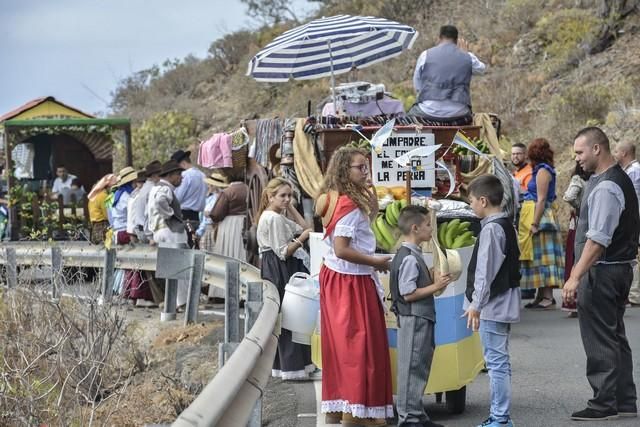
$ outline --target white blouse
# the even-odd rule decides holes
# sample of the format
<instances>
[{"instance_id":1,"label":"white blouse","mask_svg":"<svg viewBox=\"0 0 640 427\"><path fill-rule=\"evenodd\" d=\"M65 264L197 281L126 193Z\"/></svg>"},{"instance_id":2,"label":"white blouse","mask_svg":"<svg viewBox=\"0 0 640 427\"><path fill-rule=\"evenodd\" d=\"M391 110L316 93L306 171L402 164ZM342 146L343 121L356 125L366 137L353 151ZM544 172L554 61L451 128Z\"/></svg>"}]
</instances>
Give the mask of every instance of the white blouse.
<instances>
[{"instance_id":1,"label":"white blouse","mask_svg":"<svg viewBox=\"0 0 640 427\"><path fill-rule=\"evenodd\" d=\"M352 211L343 217L338 221L332 234L328 236L330 249L324 259L324 264L330 269L343 274L366 275L371 275L374 271L373 267L366 265L356 264L339 258L335 255L334 246L334 241L335 237L350 237L350 246L359 252L368 255L374 255L376 247L376 242L375 237L371 229L369 217L361 210L357 208Z\"/></svg>"},{"instance_id":2,"label":"white blouse","mask_svg":"<svg viewBox=\"0 0 640 427\"><path fill-rule=\"evenodd\" d=\"M261 215L259 220L256 234L260 254L267 251L272 250L280 259L285 260L288 245L291 243L295 235L301 233L303 229L300 225L282 215L270 210L265 210ZM294 252L293 256L303 261L308 269L309 256L301 247Z\"/></svg>"}]
</instances>

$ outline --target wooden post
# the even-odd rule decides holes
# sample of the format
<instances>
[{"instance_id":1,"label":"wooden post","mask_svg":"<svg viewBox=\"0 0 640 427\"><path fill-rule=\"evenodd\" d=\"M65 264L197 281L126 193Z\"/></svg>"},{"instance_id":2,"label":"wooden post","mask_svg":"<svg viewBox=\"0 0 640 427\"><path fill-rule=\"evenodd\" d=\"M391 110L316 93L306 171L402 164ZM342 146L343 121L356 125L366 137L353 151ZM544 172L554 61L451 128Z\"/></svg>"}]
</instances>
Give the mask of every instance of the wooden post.
<instances>
[{"instance_id":1,"label":"wooden post","mask_svg":"<svg viewBox=\"0 0 640 427\"><path fill-rule=\"evenodd\" d=\"M130 124L126 124L124 128L124 133L125 139L124 144L125 142L126 158L126 166L133 166L132 155L132 149L131 132L131 128Z\"/></svg>"},{"instance_id":2,"label":"wooden post","mask_svg":"<svg viewBox=\"0 0 640 427\"><path fill-rule=\"evenodd\" d=\"M9 200L11 196L11 190L16 184L16 182L12 165L12 151L11 134L12 136L11 127L5 126L5 167L7 176L8 192L8 196ZM13 241L19 240L19 236L20 226L18 216L18 203L14 203L9 208L10 239Z\"/></svg>"},{"instance_id":3,"label":"wooden post","mask_svg":"<svg viewBox=\"0 0 640 427\"><path fill-rule=\"evenodd\" d=\"M73 194L71 196L71 214L74 218L77 217L77 203L76 196L77 195Z\"/></svg>"},{"instance_id":4,"label":"wooden post","mask_svg":"<svg viewBox=\"0 0 640 427\"><path fill-rule=\"evenodd\" d=\"M412 192L411 187L412 189L411 178L412 174L411 167L411 163L409 162L408 168L406 176L406 196L407 206L411 205L411 194Z\"/></svg>"},{"instance_id":5,"label":"wooden post","mask_svg":"<svg viewBox=\"0 0 640 427\"><path fill-rule=\"evenodd\" d=\"M58 223L58 231L61 232L63 231L64 217L64 202L63 197L60 193L57 198L58 204L58 216L59 214Z\"/></svg>"},{"instance_id":6,"label":"wooden post","mask_svg":"<svg viewBox=\"0 0 640 427\"><path fill-rule=\"evenodd\" d=\"M86 195L82 197L83 217L83 221L84 227L90 229L91 225L91 224L89 216L89 210L88 205L89 201L87 196Z\"/></svg>"},{"instance_id":7,"label":"wooden post","mask_svg":"<svg viewBox=\"0 0 640 427\"><path fill-rule=\"evenodd\" d=\"M32 218L34 230L38 228L38 224L40 217L41 213L39 201L38 200L34 198L31 202Z\"/></svg>"}]
</instances>

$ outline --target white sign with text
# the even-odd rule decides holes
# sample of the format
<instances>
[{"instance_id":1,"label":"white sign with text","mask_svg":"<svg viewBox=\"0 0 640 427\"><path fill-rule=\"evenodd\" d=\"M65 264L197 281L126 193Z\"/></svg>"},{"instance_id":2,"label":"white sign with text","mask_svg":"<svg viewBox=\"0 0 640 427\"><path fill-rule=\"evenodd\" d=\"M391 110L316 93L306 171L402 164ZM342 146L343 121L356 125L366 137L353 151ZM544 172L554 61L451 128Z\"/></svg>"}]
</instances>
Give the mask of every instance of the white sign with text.
<instances>
[{"instance_id":1,"label":"white sign with text","mask_svg":"<svg viewBox=\"0 0 640 427\"><path fill-rule=\"evenodd\" d=\"M409 168L401 166L393 160L414 149L435 144L435 137L433 133L394 133L383 143L381 152L372 151L372 174L373 184L377 186L397 186L404 185L406 181L406 174ZM435 187L435 153L427 157L416 157L411 159L411 166L413 171L411 184L413 188L431 188Z\"/></svg>"}]
</instances>

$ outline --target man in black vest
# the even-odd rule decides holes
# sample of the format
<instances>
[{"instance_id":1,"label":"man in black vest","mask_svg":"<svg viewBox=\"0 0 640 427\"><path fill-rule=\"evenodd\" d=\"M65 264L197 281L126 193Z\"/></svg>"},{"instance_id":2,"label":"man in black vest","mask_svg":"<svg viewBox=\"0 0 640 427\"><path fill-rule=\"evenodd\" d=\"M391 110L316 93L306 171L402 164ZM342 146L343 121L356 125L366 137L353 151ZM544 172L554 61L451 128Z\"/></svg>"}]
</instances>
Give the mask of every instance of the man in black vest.
<instances>
[{"instance_id":1,"label":"man in black vest","mask_svg":"<svg viewBox=\"0 0 640 427\"><path fill-rule=\"evenodd\" d=\"M640 217L638 209L638 200L631 180L615 160L610 150L609 140L603 131L596 127L589 127L579 131L573 144L577 160L585 171L594 172L584 190L576 235L576 262L569 278L563 288L563 298L568 302L574 301L577 293L577 302L580 331L587 358L587 377L594 393L585 410L573 413L571 418L577 420L603 420L637 416L636 389L633 379L633 367L631 350L625 334L624 315L626 303L632 280L632 266L635 261L640 230Z\"/></svg>"},{"instance_id":2,"label":"man in black vest","mask_svg":"<svg viewBox=\"0 0 640 427\"><path fill-rule=\"evenodd\" d=\"M483 74L486 67L475 55L467 51L468 46L464 39L458 40L458 31L456 27L451 25L441 27L438 45L423 52L418 59L413 77L414 87L418 95L416 104L409 110L408 114L422 117L429 124L458 126L471 124L472 120L470 89L471 74Z\"/></svg>"}]
</instances>

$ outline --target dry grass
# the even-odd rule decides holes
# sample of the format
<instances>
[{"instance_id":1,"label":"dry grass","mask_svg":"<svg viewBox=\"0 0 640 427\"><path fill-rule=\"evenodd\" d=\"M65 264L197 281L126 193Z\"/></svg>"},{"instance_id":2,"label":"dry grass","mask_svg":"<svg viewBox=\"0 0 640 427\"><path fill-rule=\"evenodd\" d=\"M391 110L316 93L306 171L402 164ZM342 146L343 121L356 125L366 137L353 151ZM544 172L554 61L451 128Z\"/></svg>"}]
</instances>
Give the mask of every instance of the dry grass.
<instances>
[{"instance_id":1,"label":"dry grass","mask_svg":"<svg viewBox=\"0 0 640 427\"><path fill-rule=\"evenodd\" d=\"M97 305L97 295L88 295L83 301L66 298L57 301L49 298L50 282L39 279L34 269L24 269L20 272L18 289L0 288L0 425L43 425L80 426L143 425L173 421L182 410L187 407L217 370L217 343L221 336L222 322L192 325L186 328L172 323L159 323L159 313L119 305L117 297L112 305ZM81 270L65 268L60 278L67 290L86 280ZM6 272L0 267L0 278L6 278ZM98 289L99 275L92 289Z\"/></svg>"}]
</instances>

